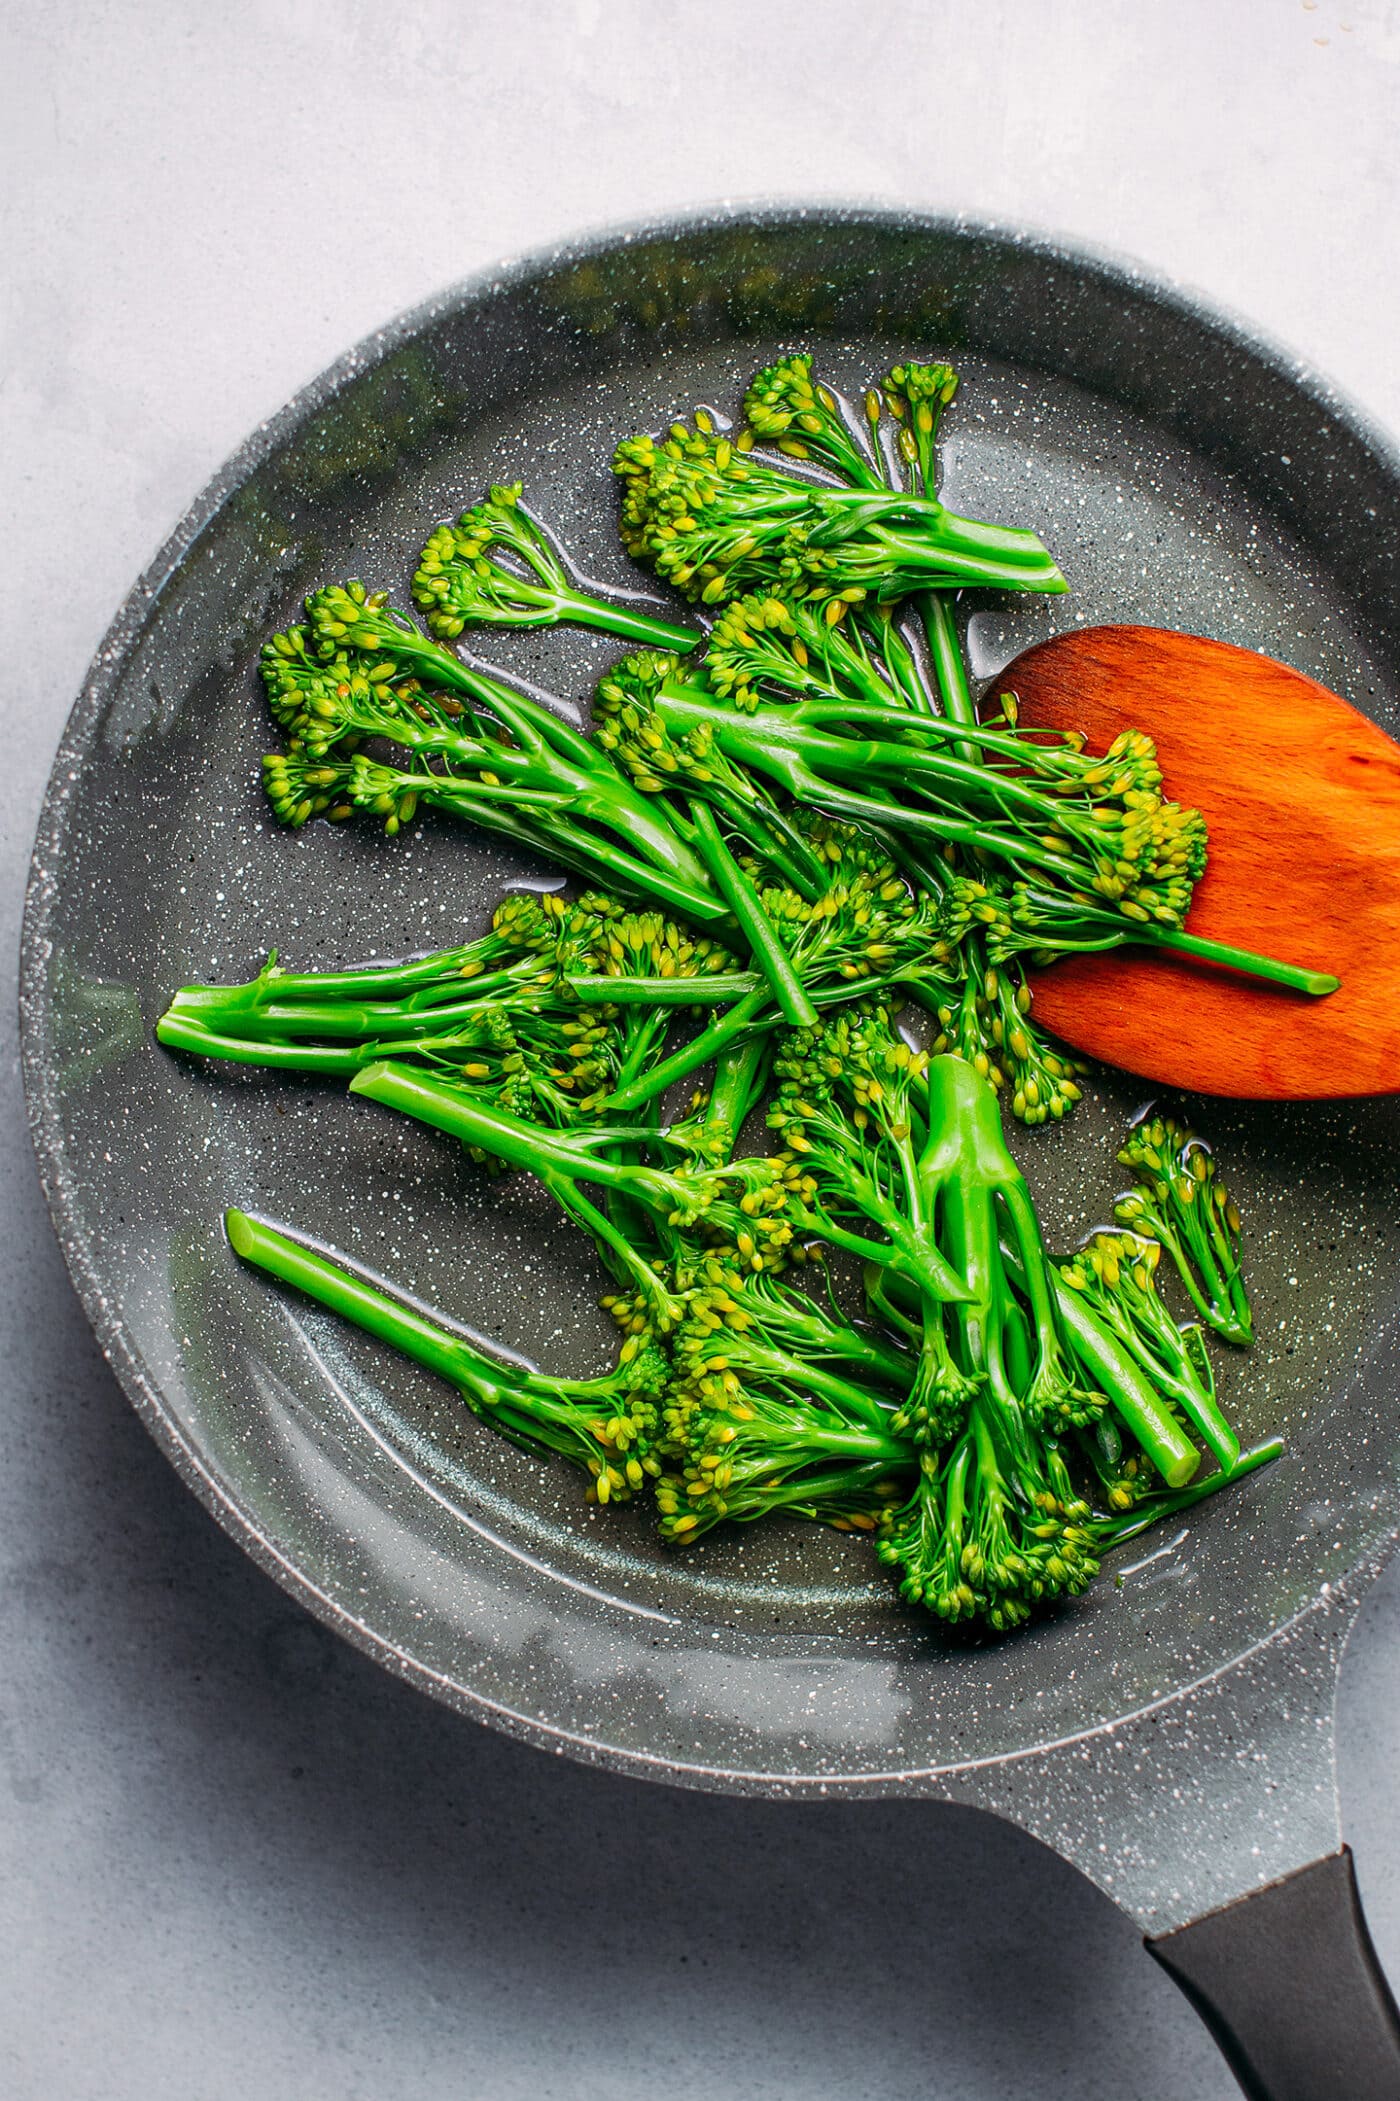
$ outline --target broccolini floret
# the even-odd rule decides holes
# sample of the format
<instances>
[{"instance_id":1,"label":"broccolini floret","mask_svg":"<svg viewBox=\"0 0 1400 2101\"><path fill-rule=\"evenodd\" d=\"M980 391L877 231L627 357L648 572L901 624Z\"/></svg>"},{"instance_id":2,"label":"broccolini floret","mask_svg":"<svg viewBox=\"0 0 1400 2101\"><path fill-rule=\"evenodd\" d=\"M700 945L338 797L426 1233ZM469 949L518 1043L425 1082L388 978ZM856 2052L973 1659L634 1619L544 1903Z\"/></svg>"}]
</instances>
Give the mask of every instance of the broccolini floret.
<instances>
[{"instance_id":1,"label":"broccolini floret","mask_svg":"<svg viewBox=\"0 0 1400 2101\"><path fill-rule=\"evenodd\" d=\"M1246 1348L1252 1341L1252 1318L1240 1268L1240 1216L1219 1176L1210 1146L1176 1119L1147 1113L1134 1125L1117 1158L1134 1172L1134 1189L1119 1199L1115 1210L1119 1222L1158 1241L1170 1257L1199 1316L1227 1340Z\"/></svg>"},{"instance_id":2,"label":"broccolini floret","mask_svg":"<svg viewBox=\"0 0 1400 2101\"><path fill-rule=\"evenodd\" d=\"M747 434L735 439L677 421L661 441L645 434L621 442L612 465L623 484L622 535L628 551L693 600L712 606L756 588L775 588L839 603L897 599L919 589L975 583L1013 590L1064 592L1065 582L1037 536L958 517L935 500L869 487L852 489L800 478L755 457Z\"/></svg>"},{"instance_id":3,"label":"broccolini floret","mask_svg":"<svg viewBox=\"0 0 1400 2101\"><path fill-rule=\"evenodd\" d=\"M273 637L262 652L262 672L271 710L289 738L289 749L264 764L269 795L282 820L295 825L320 812L338 817L357 807L382 815L395 830L422 802L515 838L556 863L711 922L726 913L703 864L657 804L622 779L604 751L527 693L471 668L360 584L325 587L306 600L307 623ZM360 748L371 740L398 746L410 762L396 767L376 762Z\"/></svg>"},{"instance_id":4,"label":"broccolini floret","mask_svg":"<svg viewBox=\"0 0 1400 2101\"><path fill-rule=\"evenodd\" d=\"M456 524L438 526L422 549L411 592L434 636L453 641L472 625L525 629L573 623L608 633L637 646L684 652L701 640L700 633L642 613L622 601L585 589L572 579L559 552L523 504L521 484L492 487L488 497L462 513Z\"/></svg>"}]
</instances>

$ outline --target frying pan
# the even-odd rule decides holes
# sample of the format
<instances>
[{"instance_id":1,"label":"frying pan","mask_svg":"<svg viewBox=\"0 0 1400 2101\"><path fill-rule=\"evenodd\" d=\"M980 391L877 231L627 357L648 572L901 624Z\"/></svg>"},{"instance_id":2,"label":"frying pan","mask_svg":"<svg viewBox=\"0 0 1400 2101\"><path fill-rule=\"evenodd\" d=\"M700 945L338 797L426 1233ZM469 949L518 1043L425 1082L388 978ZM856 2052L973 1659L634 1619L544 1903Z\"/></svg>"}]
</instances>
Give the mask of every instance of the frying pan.
<instances>
[{"instance_id":1,"label":"frying pan","mask_svg":"<svg viewBox=\"0 0 1400 2101\"><path fill-rule=\"evenodd\" d=\"M973 672L988 677L1022 647L1076 621L1144 621L1264 648L1398 727L1400 460L1318 381L1229 322L1128 270L1017 234L949 220L827 209L723 213L611 235L505 266L392 324L311 385L219 474L121 610L75 707L55 766L36 846L22 954L26 1081L41 1171L59 1237L93 1327L139 1413L189 1484L262 1565L323 1620L436 1697L526 1739L643 1777L769 1796L909 1794L976 1804L1037 1833L1125 1907L1210 2021L1248 2092L1281 2101L1400 2096L1400 2035L1340 1843L1332 1735L1337 1670L1360 1600L1400 1532L1397 1312L1400 1241L1396 1102L1196 1105L1249 1221L1259 1344L1228 1372L1228 1402L1247 1440L1282 1426L1288 1456L1232 1493L1121 1551L1083 1601L1010 1641L952 1641L905 1610L859 1546L811 1526L762 1526L668 1557L640 1512L586 1512L571 1474L510 1450L426 1377L237 1267L217 1223L230 1202L290 1221L552 1369L600 1367L609 1351L588 1257L527 1181L484 1179L434 1135L318 1083L183 1063L153 1045L151 1024L175 985L251 974L272 942L297 967L400 954L467 937L506 886L557 881L494 843L430 821L394 843L354 827L279 834L263 809L255 766L267 732L252 673L258 640L319 580L357 574L402 590L425 529L495 480L524 478L533 504L596 579L639 590L617 547L607 457L616 438L706 399L733 413L747 374L782 348L813 345L833 382L854 391L910 350L953 355L965 377L944 454L952 505L1040 530L1072 583L1065 600L980 599L967 622ZM1142 1089L1107 1072L1068 1127L1016 1139L1054 1244L1107 1215L1114 1138ZM493 637L490 658L572 703L609 658L598 637Z\"/></svg>"}]
</instances>

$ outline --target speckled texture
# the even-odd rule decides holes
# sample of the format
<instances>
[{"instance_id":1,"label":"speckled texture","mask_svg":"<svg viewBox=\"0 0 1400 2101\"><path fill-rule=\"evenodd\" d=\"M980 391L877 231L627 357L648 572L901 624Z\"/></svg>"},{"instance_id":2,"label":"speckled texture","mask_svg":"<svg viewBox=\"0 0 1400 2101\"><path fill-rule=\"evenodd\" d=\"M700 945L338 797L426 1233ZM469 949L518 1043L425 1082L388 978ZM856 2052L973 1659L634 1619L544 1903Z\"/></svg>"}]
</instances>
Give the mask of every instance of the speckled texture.
<instances>
[{"instance_id":1,"label":"speckled texture","mask_svg":"<svg viewBox=\"0 0 1400 2101\"><path fill-rule=\"evenodd\" d=\"M762 1529L678 1560L660 1555L637 1514L586 1516L565 1470L525 1462L366 1345L237 1270L216 1230L224 1203L248 1203L326 1236L552 1366L602 1352L588 1266L526 1186L482 1183L428 1134L318 1088L181 1066L147 1039L163 993L189 975L245 975L270 939L295 963L399 952L476 928L503 883L542 875L433 824L393 847L364 830L279 835L260 806L254 763L265 732L249 669L257 638L314 580L358 572L401 589L424 528L494 476L519 475L588 570L620 580L605 455L617 436L701 397L732 408L746 372L782 342L818 340L835 381L854 386L901 348L953 350L966 380L946 459L951 502L1041 529L1075 586L1071 600L983 606L971 630L973 664L987 675L1025 642L1076 620L1138 617L1268 648L1391 720L1395 614L1383 586L1399 515L1393 464L1307 380L1142 282L1026 242L936 223L813 214L739 219L552 257L443 300L372 341L251 443L181 530L105 644L59 759L36 864L27 941L29 1069L42 1161L78 1283L119 1374L187 1477L311 1606L441 1696L576 1755L713 1786L765 1792L948 1790L1022 1818L1159 1929L1326 1849L1336 1835L1329 1726L1336 1650L1352 1597L1224 1690L1180 1698L1309 1611L1320 1588L1373 1564L1395 1525L1395 1435L1372 1424L1373 1395L1393 1382L1394 1112L1385 1105L1207 1113L1250 1218L1263 1343L1231 1378L1229 1401L1251 1434L1285 1421L1292 1450L1281 1465L1138 1553L1070 1613L1001 1646L951 1645L899 1609L857 1545L799 1528ZM1138 1090L1105 1078L1071 1129L1029 1140L1025 1160L1054 1231L1082 1230L1113 1194L1110 1139ZM598 642L558 637L493 645L490 654L578 701L606 651ZM1298 1719L1246 1773L1210 1780L1213 1716L1253 1730L1289 1681ZM1193 1866L1184 1825L1137 1812L1186 1760L1221 1829L1207 1870ZM1087 1736L1086 1751L996 1768L1006 1756ZM1353 1246L1344 1288L1321 1290L1333 1241ZM1321 1158L1334 1186L1325 1222L1313 1194Z\"/></svg>"}]
</instances>

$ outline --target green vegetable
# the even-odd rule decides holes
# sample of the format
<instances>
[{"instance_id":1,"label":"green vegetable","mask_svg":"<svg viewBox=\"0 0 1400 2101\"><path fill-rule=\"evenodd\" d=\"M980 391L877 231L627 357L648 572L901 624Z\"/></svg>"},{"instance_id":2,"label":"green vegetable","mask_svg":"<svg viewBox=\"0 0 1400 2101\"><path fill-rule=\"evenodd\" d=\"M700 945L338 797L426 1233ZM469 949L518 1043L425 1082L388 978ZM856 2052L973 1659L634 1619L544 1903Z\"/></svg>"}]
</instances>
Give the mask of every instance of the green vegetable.
<instances>
[{"instance_id":1,"label":"green vegetable","mask_svg":"<svg viewBox=\"0 0 1400 2101\"><path fill-rule=\"evenodd\" d=\"M499 1363L441 1319L282 1228L230 1211L227 1232L237 1253L444 1376L511 1440L581 1467L599 1504L653 1492L664 1539L683 1547L722 1522L786 1514L869 1534L911 1603L1000 1632L1085 1589L1106 1550L1266 1462L1277 1442L1244 1453L1221 1407L1201 1326L1179 1324L1158 1288L1170 1271L1201 1319L1240 1345L1251 1335L1236 1216L1205 1146L1167 1118L1142 1121L1119 1154L1135 1175L1113 1227L1052 1259L998 1115L997 1089L1025 1123L1060 1120L1077 1101L1083 1068L1034 1028L1025 966L1132 941L1175 948L1319 995L1336 981L1190 936L1183 923L1206 855L1201 816L1167 798L1150 739L1129 730L1102 755L1019 723L1013 697L980 720L959 642L952 594L970 586L1057 592L1065 583L1035 534L959 517L939 499L937 438L958 379L947 365L900 362L851 411L800 353L754 375L740 432L723 435L708 411L617 447L624 544L713 617L707 637L581 583L511 484L430 534L411 586L428 631L359 583L326 586L263 652L263 680L286 745L263 769L273 809L290 826L369 811L393 834L423 806L482 824L597 886L577 899L507 897L483 939L401 963L301 974L269 962L247 985L184 987L157 1026L169 1046L233 1062L345 1076L352 1092L437 1128L495 1171L532 1173L597 1247L622 1345L612 1374L571 1381ZM598 682L592 739L550 704L448 647L473 627L548 628L568 621L642 645ZM930 1053L904 1042L892 1019L905 999L933 1018ZM760 1112L781 1149L745 1152L742 1130ZM662 1097L685 1079L703 1083L668 1125Z\"/></svg>"},{"instance_id":2,"label":"green vegetable","mask_svg":"<svg viewBox=\"0 0 1400 2101\"><path fill-rule=\"evenodd\" d=\"M1135 942L1181 949L1316 996L1336 988L1334 978L1183 934L1182 924L1194 883L1204 869L1206 840L1199 813L1163 799L1154 746L1140 731L1123 732L1104 755L1085 754L1074 739L1011 729L973 727L908 710L896 716L899 738L889 735L890 712L839 697L741 711L718 699L700 673L684 672L677 660L642 654L609 674L601 704L610 715L635 718L639 727L613 746L632 769L640 766L639 745L671 751L679 768L698 745L738 768L765 776L793 799L887 832L910 832L961 852L990 857L1011 877L996 927L998 960L1028 951L1041 961L1063 952ZM969 745L983 763L960 756Z\"/></svg>"},{"instance_id":3,"label":"green vegetable","mask_svg":"<svg viewBox=\"0 0 1400 2101\"><path fill-rule=\"evenodd\" d=\"M1168 1253L1200 1317L1227 1340L1246 1348L1252 1341L1252 1319L1240 1269L1238 1212L1219 1176L1208 1144L1173 1118L1148 1114L1138 1121L1118 1155L1119 1163L1134 1170L1134 1190L1117 1200L1116 1215L1120 1223L1156 1239Z\"/></svg>"},{"instance_id":4,"label":"green vegetable","mask_svg":"<svg viewBox=\"0 0 1400 2101\"><path fill-rule=\"evenodd\" d=\"M660 442L645 434L618 445L612 468L623 482L622 535L626 549L693 600L712 606L756 588L779 588L826 600L834 609L869 598L886 602L929 587L973 584L1057 594L1068 587L1037 536L958 517L933 498L905 496L874 484L853 490L799 478L754 456L747 432L735 440L717 434L698 416L691 425L677 422Z\"/></svg>"},{"instance_id":5,"label":"green vegetable","mask_svg":"<svg viewBox=\"0 0 1400 2101\"><path fill-rule=\"evenodd\" d=\"M663 1333L679 1319L681 1300L659 1272L651 1251L635 1246L583 1191L585 1185L619 1193L646 1216L657 1246L674 1255L677 1230L705 1225L709 1231L756 1233L765 1246L780 1247L792 1236L783 1214L782 1165L776 1160L739 1159L713 1167L702 1160L686 1159L673 1169L612 1157L633 1142L654 1140L657 1134L648 1126L546 1131L491 1106L449 1079L393 1061L364 1067L350 1083L350 1091L400 1110L515 1168L533 1171L565 1211L592 1234L614 1272L646 1305L649 1317Z\"/></svg>"},{"instance_id":6,"label":"green vegetable","mask_svg":"<svg viewBox=\"0 0 1400 2101\"><path fill-rule=\"evenodd\" d=\"M391 1063L362 1071L351 1090L421 1119L514 1169L532 1171L591 1236L620 1287L604 1299L625 1337L616 1371L603 1380L555 1380L497 1365L440 1321L282 1231L231 1212L227 1226L236 1251L452 1380L474 1410L521 1444L559 1453L586 1469L595 1500L621 1500L652 1484L664 1539L687 1546L720 1522L786 1513L870 1533L908 1598L950 1621L978 1619L997 1632L1086 1587L1107 1547L1264 1462L1276 1445L1242 1456L1211 1395L1201 1426L1221 1465L1197 1482L1198 1456L1176 1412L1196 1346L1154 1296L1147 1244L1107 1234L1058 1267L1047 1258L1025 1183L1004 1145L992 1091L963 1060L912 1053L868 1004L782 1041L771 1120L785 1143L778 1155L733 1158L731 1136L759 1081L753 1057L735 1057L717 1075L727 1107L665 1133L621 1127L555 1131L520 1120L442 1075ZM866 1319L844 1313L811 1239L866 1260ZM627 1231L583 1190L627 1205ZM640 1138L651 1160L617 1157Z\"/></svg>"},{"instance_id":7,"label":"green vegetable","mask_svg":"<svg viewBox=\"0 0 1400 2101\"><path fill-rule=\"evenodd\" d=\"M716 943L654 913L637 913L596 892L571 901L555 896L511 895L497 908L491 933L480 941L403 964L370 966L357 971L291 974L271 960L253 981L233 987L187 986L177 993L156 1027L159 1040L172 1048L246 1064L347 1076L386 1058L422 1060L515 1114L563 1126L595 1116L612 1089L641 1084L663 1050L670 1017L661 1002L664 993L732 975L735 959ZM616 1004L605 995L619 973L629 988L646 990L646 1003ZM575 989L575 972L604 996L584 1002Z\"/></svg>"},{"instance_id":8,"label":"green vegetable","mask_svg":"<svg viewBox=\"0 0 1400 2101\"><path fill-rule=\"evenodd\" d=\"M601 1503L630 1501L661 1469L656 1453L660 1420L659 1402L669 1373L665 1358L654 1348L624 1345L616 1369L606 1377L584 1380L557 1379L493 1360L440 1321L297 1238L235 1208L224 1214L229 1243L241 1258L298 1289L451 1382L474 1412L527 1451L560 1455L589 1473L588 1500Z\"/></svg>"},{"instance_id":9,"label":"green vegetable","mask_svg":"<svg viewBox=\"0 0 1400 2101\"><path fill-rule=\"evenodd\" d=\"M945 1055L928 1060L895 1037L880 1010L859 1014L846 1010L817 1033L795 1036L777 1062L780 1088L769 1117L805 1171L795 1222L919 1289L922 1355L904 1419L914 1433L941 1444L960 1431L977 1396L1035 1426L1060 1431L1095 1422L1106 1394L1084 1383L1067 1342L1029 1191L1004 1142L994 1092L963 1059ZM1115 1405L1171 1486L1181 1486L1195 1470L1196 1456L1165 1408L1131 1379L1112 1392ZM1003 1237L1014 1249L1017 1292L1010 1290L1002 1249Z\"/></svg>"},{"instance_id":10,"label":"green vegetable","mask_svg":"<svg viewBox=\"0 0 1400 2101\"><path fill-rule=\"evenodd\" d=\"M468 666L361 584L325 587L306 600L307 624L274 636L261 653L263 678L273 714L289 737L289 751L266 759L263 777L278 817L295 827L316 814L343 819L357 807L381 816L392 834L422 802L505 834L567 868L711 923L725 915L702 862L670 823L664 809L621 779L601 748L528 695ZM375 763L360 747L370 738L400 747L410 758L402 768Z\"/></svg>"},{"instance_id":11,"label":"green vegetable","mask_svg":"<svg viewBox=\"0 0 1400 2101\"><path fill-rule=\"evenodd\" d=\"M573 582L559 553L521 502L521 484L493 487L487 499L463 512L456 525L438 526L422 550L411 593L434 635L452 641L474 624L520 630L569 623L584 625L641 646L684 652L702 639L698 632L646 615Z\"/></svg>"},{"instance_id":12,"label":"green vegetable","mask_svg":"<svg viewBox=\"0 0 1400 2101\"><path fill-rule=\"evenodd\" d=\"M1062 1302L1065 1288L1080 1296L1134 1356L1160 1392L1176 1401L1223 1468L1233 1468L1240 1456L1240 1443L1217 1402L1214 1374L1198 1327L1179 1328L1155 1288L1161 1243L1133 1232L1098 1232L1088 1238L1074 1256L1058 1264L1058 1284Z\"/></svg>"},{"instance_id":13,"label":"green vegetable","mask_svg":"<svg viewBox=\"0 0 1400 2101\"><path fill-rule=\"evenodd\" d=\"M263 650L262 670L272 712L289 736L289 751L264 760L264 782L278 816L295 827L317 813L341 819L358 807L382 816L391 834L423 804L504 833L568 868L711 924L733 913L787 1021L809 1019L810 1011L746 874L738 868L708 809L677 809L655 794L640 793L613 764L607 746L586 738L531 696L465 664L361 584L325 587L306 600L307 624L273 637ZM756 836L769 857L810 890L811 863L793 870L787 847L803 852L800 835L752 790L724 806L726 819L743 821L746 803L756 808ZM417 763L396 768L374 761L360 747L370 739L403 747Z\"/></svg>"}]
</instances>

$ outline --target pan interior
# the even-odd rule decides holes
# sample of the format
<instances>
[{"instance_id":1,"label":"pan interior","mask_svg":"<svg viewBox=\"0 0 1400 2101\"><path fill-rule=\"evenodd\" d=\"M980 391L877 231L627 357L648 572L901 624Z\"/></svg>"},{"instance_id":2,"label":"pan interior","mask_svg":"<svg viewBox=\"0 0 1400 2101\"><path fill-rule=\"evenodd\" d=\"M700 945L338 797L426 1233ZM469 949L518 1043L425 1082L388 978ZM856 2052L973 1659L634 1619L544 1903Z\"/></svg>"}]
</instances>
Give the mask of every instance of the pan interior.
<instances>
[{"instance_id":1,"label":"pan interior","mask_svg":"<svg viewBox=\"0 0 1400 2101\"><path fill-rule=\"evenodd\" d=\"M1290 490L1371 456L1304 392L1213 326L1098 269L1017 245L858 216L701 229L565 258L445 302L308 397L228 475L217 506L149 600L134 599L70 724L41 838L28 936L29 1066L40 1146L60 1228L90 1312L128 1385L189 1476L317 1609L451 1698L599 1755L771 1788L957 1765L1097 1726L1220 1666L1288 1618L1392 1526L1397 1447L1392 1356L1399 1203L1395 1104L1185 1106L1215 1145L1244 1214L1260 1341L1224 1368L1225 1401L1248 1439L1283 1429L1289 1456L1261 1477L1130 1548L1077 1607L1000 1646L952 1641L901 1607L862 1543L795 1523L734 1530L681 1557L660 1550L644 1513L587 1511L570 1470L522 1457L468 1417L446 1388L237 1267L217 1223L232 1202L313 1233L546 1369L601 1370L611 1347L592 1257L529 1181L484 1178L446 1141L325 1084L196 1066L160 1052L150 1028L174 986L251 975L271 946L294 968L419 952L480 932L503 889L557 880L488 840L430 820L396 842L359 827L279 832L257 786L267 726L253 675L257 644L315 582L355 575L399 599L426 531L494 481L517 479L588 575L647 590L619 553L608 455L617 438L704 401L734 415L749 372L780 350L811 343L833 383L854 394L903 354L951 353L964 377L945 448L945 498L957 509L1038 529L1071 580L1068 599L978 601L968 629L973 670L987 678L1027 643L1077 623L1138 620L1257 647L1318 677L1395 730L1396 662L1366 585L1367 562L1337 503L1311 531ZM1099 1073L1069 1126L1015 1139L1054 1245L1111 1215L1115 1138L1145 1090L1126 1076ZM564 634L489 638L481 654L580 708L614 646ZM1171 388L1183 345L1231 387L1196 429ZM1372 532L1394 531L1396 490L1379 476Z\"/></svg>"}]
</instances>

